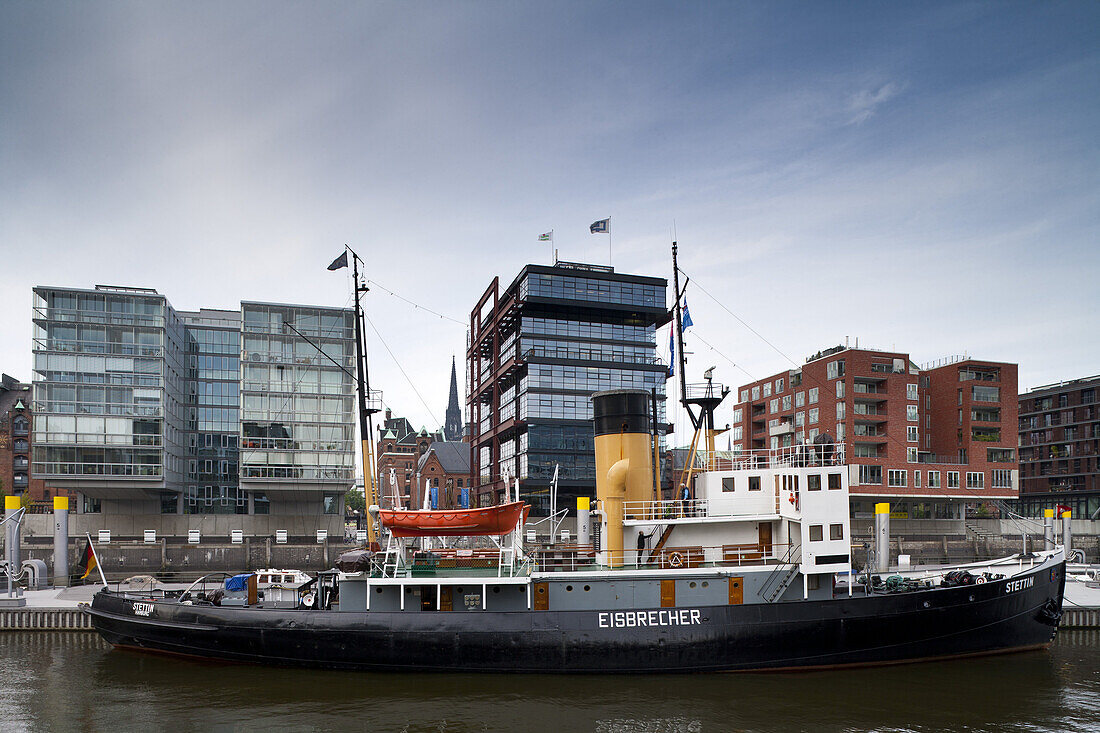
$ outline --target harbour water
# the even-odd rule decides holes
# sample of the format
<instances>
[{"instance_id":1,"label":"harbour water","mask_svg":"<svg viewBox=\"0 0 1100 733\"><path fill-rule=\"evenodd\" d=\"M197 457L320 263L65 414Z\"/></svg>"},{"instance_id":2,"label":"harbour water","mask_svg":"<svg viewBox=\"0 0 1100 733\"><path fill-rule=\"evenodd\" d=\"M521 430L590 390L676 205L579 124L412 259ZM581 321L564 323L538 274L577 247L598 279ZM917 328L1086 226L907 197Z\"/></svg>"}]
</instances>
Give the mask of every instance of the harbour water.
<instances>
[{"instance_id":1,"label":"harbour water","mask_svg":"<svg viewBox=\"0 0 1100 733\"><path fill-rule=\"evenodd\" d=\"M1050 651L870 669L790 674L603 676L363 674L225 665L113 650L92 633L0 633L0 731L266 731L332 730L466 732L471 731L571 731L668 733L714 731L1100 731L1100 631L1062 632Z\"/></svg>"}]
</instances>

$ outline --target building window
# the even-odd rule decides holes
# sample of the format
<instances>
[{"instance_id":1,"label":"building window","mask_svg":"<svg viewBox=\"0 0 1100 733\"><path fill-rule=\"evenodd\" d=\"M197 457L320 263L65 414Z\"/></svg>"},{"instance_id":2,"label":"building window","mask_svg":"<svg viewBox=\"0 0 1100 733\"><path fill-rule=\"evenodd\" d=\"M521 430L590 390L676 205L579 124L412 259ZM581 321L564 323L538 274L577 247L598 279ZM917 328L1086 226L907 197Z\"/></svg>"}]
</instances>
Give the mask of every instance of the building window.
<instances>
[{"instance_id":1,"label":"building window","mask_svg":"<svg viewBox=\"0 0 1100 733\"><path fill-rule=\"evenodd\" d=\"M948 471L947 474L947 488L959 488L959 472L955 471Z\"/></svg>"},{"instance_id":2,"label":"building window","mask_svg":"<svg viewBox=\"0 0 1100 733\"><path fill-rule=\"evenodd\" d=\"M763 385L763 397L770 397L772 393L772 382L768 382Z\"/></svg>"},{"instance_id":3,"label":"building window","mask_svg":"<svg viewBox=\"0 0 1100 733\"><path fill-rule=\"evenodd\" d=\"M841 474L837 473L833 473L828 475L828 490L837 490L841 489Z\"/></svg>"},{"instance_id":4,"label":"building window","mask_svg":"<svg viewBox=\"0 0 1100 733\"><path fill-rule=\"evenodd\" d=\"M749 389L742 389L740 392L740 402L744 403L748 401L749 397Z\"/></svg>"},{"instance_id":5,"label":"building window","mask_svg":"<svg viewBox=\"0 0 1100 733\"><path fill-rule=\"evenodd\" d=\"M808 404L815 404L818 402L819 394L819 388L813 387L808 390Z\"/></svg>"},{"instance_id":6,"label":"building window","mask_svg":"<svg viewBox=\"0 0 1100 733\"><path fill-rule=\"evenodd\" d=\"M742 422L743 417L743 411L741 408L733 409L733 417L732 421L734 424Z\"/></svg>"},{"instance_id":7,"label":"building window","mask_svg":"<svg viewBox=\"0 0 1100 733\"><path fill-rule=\"evenodd\" d=\"M971 387L971 396L973 401L988 402L999 402L999 387L993 387L975 385Z\"/></svg>"},{"instance_id":8,"label":"building window","mask_svg":"<svg viewBox=\"0 0 1100 733\"><path fill-rule=\"evenodd\" d=\"M984 472L967 472L966 476L967 488L974 489L980 489L984 488Z\"/></svg>"},{"instance_id":9,"label":"building window","mask_svg":"<svg viewBox=\"0 0 1100 733\"><path fill-rule=\"evenodd\" d=\"M795 407L803 407L805 404L805 391L800 391L795 394Z\"/></svg>"},{"instance_id":10,"label":"building window","mask_svg":"<svg viewBox=\"0 0 1100 733\"><path fill-rule=\"evenodd\" d=\"M907 453L907 462L914 463L918 462L918 449L915 447L907 447L906 451Z\"/></svg>"},{"instance_id":11,"label":"building window","mask_svg":"<svg viewBox=\"0 0 1100 733\"><path fill-rule=\"evenodd\" d=\"M819 419L819 408L812 408L808 411L809 423L812 424L816 424Z\"/></svg>"},{"instance_id":12,"label":"building window","mask_svg":"<svg viewBox=\"0 0 1100 733\"><path fill-rule=\"evenodd\" d=\"M807 491L821 491L821 479L820 475L814 475L812 474L807 476Z\"/></svg>"},{"instance_id":13,"label":"building window","mask_svg":"<svg viewBox=\"0 0 1100 733\"><path fill-rule=\"evenodd\" d=\"M835 384L836 398L840 399L844 398L845 394L845 383L842 381L837 381Z\"/></svg>"},{"instance_id":14,"label":"building window","mask_svg":"<svg viewBox=\"0 0 1100 733\"><path fill-rule=\"evenodd\" d=\"M853 448L853 455L857 458L878 458L878 449L875 444L856 443Z\"/></svg>"},{"instance_id":15,"label":"building window","mask_svg":"<svg viewBox=\"0 0 1100 733\"><path fill-rule=\"evenodd\" d=\"M907 426L907 442L919 442L918 435L918 426Z\"/></svg>"},{"instance_id":16,"label":"building window","mask_svg":"<svg viewBox=\"0 0 1100 733\"><path fill-rule=\"evenodd\" d=\"M160 514L178 514L178 495L173 492L162 492L160 495Z\"/></svg>"},{"instance_id":17,"label":"building window","mask_svg":"<svg viewBox=\"0 0 1100 733\"><path fill-rule=\"evenodd\" d=\"M100 499L83 496L83 500L82 503L83 513L101 513L101 503Z\"/></svg>"},{"instance_id":18,"label":"building window","mask_svg":"<svg viewBox=\"0 0 1100 733\"><path fill-rule=\"evenodd\" d=\"M910 383L906 385L907 389L907 400L913 401L917 401L919 399L918 394L918 385L914 383Z\"/></svg>"},{"instance_id":19,"label":"building window","mask_svg":"<svg viewBox=\"0 0 1100 733\"><path fill-rule=\"evenodd\" d=\"M827 363L827 379L835 379L844 376L845 372L845 361L842 359Z\"/></svg>"},{"instance_id":20,"label":"building window","mask_svg":"<svg viewBox=\"0 0 1100 733\"><path fill-rule=\"evenodd\" d=\"M830 524L830 540L844 540L843 524Z\"/></svg>"},{"instance_id":21,"label":"building window","mask_svg":"<svg viewBox=\"0 0 1100 733\"><path fill-rule=\"evenodd\" d=\"M809 530L809 541L814 542L819 542L823 540L823 525L810 525Z\"/></svg>"},{"instance_id":22,"label":"building window","mask_svg":"<svg viewBox=\"0 0 1100 733\"><path fill-rule=\"evenodd\" d=\"M749 484L748 489L750 491L761 491L761 478L758 476L750 476L748 480Z\"/></svg>"},{"instance_id":23,"label":"building window","mask_svg":"<svg viewBox=\"0 0 1100 733\"><path fill-rule=\"evenodd\" d=\"M888 486L893 487L905 487L907 484L907 471L903 470L890 469L888 472Z\"/></svg>"},{"instance_id":24,"label":"building window","mask_svg":"<svg viewBox=\"0 0 1100 733\"><path fill-rule=\"evenodd\" d=\"M760 399L760 386L755 386L751 388L752 400L754 401Z\"/></svg>"},{"instance_id":25,"label":"building window","mask_svg":"<svg viewBox=\"0 0 1100 733\"><path fill-rule=\"evenodd\" d=\"M790 395L784 395L782 398L782 408L784 411L788 411L792 409L792 399Z\"/></svg>"},{"instance_id":26,"label":"building window","mask_svg":"<svg viewBox=\"0 0 1100 733\"><path fill-rule=\"evenodd\" d=\"M929 470L928 473L928 488L940 488L940 472Z\"/></svg>"},{"instance_id":27,"label":"building window","mask_svg":"<svg viewBox=\"0 0 1100 733\"><path fill-rule=\"evenodd\" d=\"M859 480L860 484L870 484L881 485L882 481L882 470L881 466L875 465L861 465L859 468Z\"/></svg>"},{"instance_id":28,"label":"building window","mask_svg":"<svg viewBox=\"0 0 1100 733\"><path fill-rule=\"evenodd\" d=\"M842 420L845 418L846 410L846 404L842 402L838 402L836 405L836 420Z\"/></svg>"},{"instance_id":29,"label":"building window","mask_svg":"<svg viewBox=\"0 0 1100 733\"><path fill-rule=\"evenodd\" d=\"M805 425L805 415L804 411L799 411L795 413L795 427L801 427Z\"/></svg>"},{"instance_id":30,"label":"building window","mask_svg":"<svg viewBox=\"0 0 1100 733\"><path fill-rule=\"evenodd\" d=\"M257 492L253 492L253 513L266 515L270 513L270 503L268 498L265 493Z\"/></svg>"},{"instance_id":31,"label":"building window","mask_svg":"<svg viewBox=\"0 0 1100 733\"><path fill-rule=\"evenodd\" d=\"M26 417L17 414L12 421L12 431L13 435L27 435L29 431L29 422Z\"/></svg>"},{"instance_id":32,"label":"building window","mask_svg":"<svg viewBox=\"0 0 1100 733\"><path fill-rule=\"evenodd\" d=\"M327 515L333 515L338 513L339 507L339 495L333 494L325 494L323 498L323 513Z\"/></svg>"},{"instance_id":33,"label":"building window","mask_svg":"<svg viewBox=\"0 0 1100 733\"><path fill-rule=\"evenodd\" d=\"M769 411L772 413L778 412L779 406L779 399L772 399L769 404Z\"/></svg>"},{"instance_id":34,"label":"building window","mask_svg":"<svg viewBox=\"0 0 1100 733\"><path fill-rule=\"evenodd\" d=\"M735 491L735 477L722 477L722 492L726 493Z\"/></svg>"},{"instance_id":35,"label":"building window","mask_svg":"<svg viewBox=\"0 0 1100 733\"><path fill-rule=\"evenodd\" d=\"M1012 488L1011 481L1011 470L1007 469L992 469L992 488Z\"/></svg>"},{"instance_id":36,"label":"building window","mask_svg":"<svg viewBox=\"0 0 1100 733\"><path fill-rule=\"evenodd\" d=\"M784 390L784 378L780 378L775 381L775 392L778 394Z\"/></svg>"},{"instance_id":37,"label":"building window","mask_svg":"<svg viewBox=\"0 0 1100 733\"><path fill-rule=\"evenodd\" d=\"M846 437L845 424L843 423L836 423L836 440L840 442L844 441Z\"/></svg>"},{"instance_id":38,"label":"building window","mask_svg":"<svg viewBox=\"0 0 1100 733\"><path fill-rule=\"evenodd\" d=\"M906 415L908 421L918 421L918 405L906 405Z\"/></svg>"},{"instance_id":39,"label":"building window","mask_svg":"<svg viewBox=\"0 0 1100 733\"><path fill-rule=\"evenodd\" d=\"M921 487L921 470L914 470L913 474L914 478L914 482L913 484L916 489Z\"/></svg>"}]
</instances>

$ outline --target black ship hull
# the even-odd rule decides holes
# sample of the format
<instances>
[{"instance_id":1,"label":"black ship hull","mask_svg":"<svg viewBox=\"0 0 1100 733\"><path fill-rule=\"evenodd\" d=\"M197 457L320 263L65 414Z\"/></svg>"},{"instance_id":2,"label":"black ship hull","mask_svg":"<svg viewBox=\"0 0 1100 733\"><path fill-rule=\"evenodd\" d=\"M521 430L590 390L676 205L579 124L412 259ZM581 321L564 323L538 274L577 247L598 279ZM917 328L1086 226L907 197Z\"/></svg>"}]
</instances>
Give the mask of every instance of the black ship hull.
<instances>
[{"instance_id":1,"label":"black ship hull","mask_svg":"<svg viewBox=\"0 0 1100 733\"><path fill-rule=\"evenodd\" d=\"M374 671L650 673L800 669L887 664L1046 647L1054 640L1061 609L1065 577L1064 562L1048 561L1030 572L985 584L892 594L841 596L829 600L669 609L481 612L357 612L224 608L135 599L101 590L88 610L97 631L115 646L239 662Z\"/></svg>"}]
</instances>

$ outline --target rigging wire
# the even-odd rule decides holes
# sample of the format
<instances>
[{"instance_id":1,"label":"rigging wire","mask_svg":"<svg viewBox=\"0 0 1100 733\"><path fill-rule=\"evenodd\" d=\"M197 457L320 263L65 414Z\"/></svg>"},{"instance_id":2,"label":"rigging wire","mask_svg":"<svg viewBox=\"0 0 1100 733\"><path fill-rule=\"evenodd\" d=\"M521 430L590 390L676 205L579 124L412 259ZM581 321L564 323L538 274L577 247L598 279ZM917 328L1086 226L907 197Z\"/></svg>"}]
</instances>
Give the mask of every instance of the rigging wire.
<instances>
[{"instance_id":1,"label":"rigging wire","mask_svg":"<svg viewBox=\"0 0 1100 733\"><path fill-rule=\"evenodd\" d=\"M400 295L374 280L369 278L363 278L368 282L391 295L411 305L415 308L427 312L440 318L455 323L464 327L468 325L466 322L460 321L414 302Z\"/></svg>"},{"instance_id":2,"label":"rigging wire","mask_svg":"<svg viewBox=\"0 0 1100 733\"><path fill-rule=\"evenodd\" d=\"M438 423L438 419L434 414L428 404L404 369L399 361L384 339L371 319L364 312L364 318L371 327L393 360L395 364L423 405L433 421Z\"/></svg>"}]
</instances>

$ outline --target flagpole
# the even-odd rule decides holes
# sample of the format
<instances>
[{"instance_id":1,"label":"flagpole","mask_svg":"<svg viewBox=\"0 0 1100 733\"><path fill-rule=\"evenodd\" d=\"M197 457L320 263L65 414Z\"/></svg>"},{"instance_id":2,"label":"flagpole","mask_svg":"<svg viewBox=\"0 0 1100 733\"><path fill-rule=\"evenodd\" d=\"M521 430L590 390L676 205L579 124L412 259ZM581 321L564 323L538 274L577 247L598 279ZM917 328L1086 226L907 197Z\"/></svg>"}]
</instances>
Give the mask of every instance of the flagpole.
<instances>
[{"instance_id":1,"label":"flagpole","mask_svg":"<svg viewBox=\"0 0 1100 733\"><path fill-rule=\"evenodd\" d=\"M90 535L90 533L86 532L86 536L89 543L89 547L91 550L96 563L97 568L104 586L109 585L105 577L102 564L99 559Z\"/></svg>"},{"instance_id":2,"label":"flagpole","mask_svg":"<svg viewBox=\"0 0 1100 733\"><path fill-rule=\"evenodd\" d=\"M612 234L610 222L611 218L610 215L607 219L608 223L609 247L609 266L612 266Z\"/></svg>"}]
</instances>

